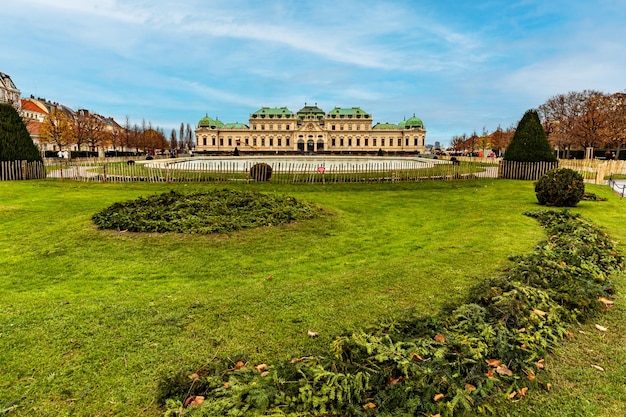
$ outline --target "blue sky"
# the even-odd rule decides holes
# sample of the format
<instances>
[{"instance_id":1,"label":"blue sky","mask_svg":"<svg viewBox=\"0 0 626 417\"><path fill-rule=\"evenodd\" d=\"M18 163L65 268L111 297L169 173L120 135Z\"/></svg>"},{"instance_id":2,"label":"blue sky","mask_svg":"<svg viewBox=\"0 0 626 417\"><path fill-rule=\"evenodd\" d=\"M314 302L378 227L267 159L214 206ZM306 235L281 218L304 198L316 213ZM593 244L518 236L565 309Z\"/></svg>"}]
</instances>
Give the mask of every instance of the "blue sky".
<instances>
[{"instance_id":1,"label":"blue sky","mask_svg":"<svg viewBox=\"0 0 626 417\"><path fill-rule=\"evenodd\" d=\"M453 135L515 125L527 109L537 107L555 94L592 88L610 93L626 89L626 0L415 1L323 0L307 2L299 0L53 0L24 0L8 2L0 7L0 71L9 74L24 96L44 97L75 109L85 108L123 122L128 115L134 124L146 120L168 132L182 123L194 125L206 114L226 122L248 122L249 115L263 106L286 107L295 112L305 104L317 104L324 110L358 106L372 114L374 121L396 123L415 114L423 120L427 130L427 142L447 144Z\"/></svg>"}]
</instances>

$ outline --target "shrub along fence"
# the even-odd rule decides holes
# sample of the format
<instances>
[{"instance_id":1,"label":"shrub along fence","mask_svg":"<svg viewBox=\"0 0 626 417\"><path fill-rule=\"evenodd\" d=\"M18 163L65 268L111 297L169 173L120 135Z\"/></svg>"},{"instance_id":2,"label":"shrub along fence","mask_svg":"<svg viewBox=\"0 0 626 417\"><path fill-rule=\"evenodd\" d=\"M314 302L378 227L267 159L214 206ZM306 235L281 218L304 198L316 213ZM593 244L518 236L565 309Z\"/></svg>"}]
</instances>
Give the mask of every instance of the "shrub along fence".
<instances>
[{"instance_id":1,"label":"shrub along fence","mask_svg":"<svg viewBox=\"0 0 626 417\"><path fill-rule=\"evenodd\" d=\"M46 170L43 162L37 161L30 162L25 160L16 160L14 161L0 161L0 180L15 180L38 179L46 178Z\"/></svg>"}]
</instances>

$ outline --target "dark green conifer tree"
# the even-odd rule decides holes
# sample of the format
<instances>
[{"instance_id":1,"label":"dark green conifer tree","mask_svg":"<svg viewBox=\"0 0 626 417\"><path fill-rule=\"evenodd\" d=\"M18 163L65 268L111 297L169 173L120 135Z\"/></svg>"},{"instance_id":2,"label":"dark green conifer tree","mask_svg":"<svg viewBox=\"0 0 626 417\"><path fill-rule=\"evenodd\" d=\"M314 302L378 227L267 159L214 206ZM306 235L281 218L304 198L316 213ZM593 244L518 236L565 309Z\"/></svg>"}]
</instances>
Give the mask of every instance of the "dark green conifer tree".
<instances>
[{"instance_id":1,"label":"dark green conifer tree","mask_svg":"<svg viewBox=\"0 0 626 417\"><path fill-rule=\"evenodd\" d=\"M27 130L26 126L16 110L12 105L5 103L0 103L0 161L6 161L25 160L30 162L37 161L43 161L38 148L34 143Z\"/></svg>"},{"instance_id":2,"label":"dark green conifer tree","mask_svg":"<svg viewBox=\"0 0 626 417\"><path fill-rule=\"evenodd\" d=\"M526 112L518 124L517 128L511 141L505 152L503 159L508 161L531 162L555 162L556 158L555 154L547 139L545 131L540 121L536 110L531 109Z\"/></svg>"}]
</instances>

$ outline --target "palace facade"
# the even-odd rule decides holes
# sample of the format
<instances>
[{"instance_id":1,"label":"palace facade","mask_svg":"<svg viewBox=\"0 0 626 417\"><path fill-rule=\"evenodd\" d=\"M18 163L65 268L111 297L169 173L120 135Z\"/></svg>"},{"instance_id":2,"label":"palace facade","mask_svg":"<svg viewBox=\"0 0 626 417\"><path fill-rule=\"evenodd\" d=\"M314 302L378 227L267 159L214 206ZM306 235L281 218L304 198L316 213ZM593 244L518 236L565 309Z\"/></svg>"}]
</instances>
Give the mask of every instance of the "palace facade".
<instances>
[{"instance_id":1,"label":"palace facade","mask_svg":"<svg viewBox=\"0 0 626 417\"><path fill-rule=\"evenodd\" d=\"M358 107L346 108L336 107L327 114L316 105L304 106L295 114L285 107L273 108L263 107L249 116L249 124L239 123L225 123L207 116L200 120L195 131L196 141L196 151L210 153L233 152L236 147L241 151L287 153L307 152L324 153L375 153L381 150L386 152L425 153L426 131L422 121L414 116L397 124L387 123L373 123L371 114Z\"/></svg>"}]
</instances>

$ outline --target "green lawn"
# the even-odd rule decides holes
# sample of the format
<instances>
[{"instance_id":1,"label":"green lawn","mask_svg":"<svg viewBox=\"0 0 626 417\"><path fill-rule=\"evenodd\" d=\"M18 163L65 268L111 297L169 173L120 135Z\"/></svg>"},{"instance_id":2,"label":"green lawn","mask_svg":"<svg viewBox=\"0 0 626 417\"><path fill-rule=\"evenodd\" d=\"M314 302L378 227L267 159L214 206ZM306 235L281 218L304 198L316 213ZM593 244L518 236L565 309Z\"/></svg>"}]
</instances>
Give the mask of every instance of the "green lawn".
<instances>
[{"instance_id":1,"label":"green lawn","mask_svg":"<svg viewBox=\"0 0 626 417\"><path fill-rule=\"evenodd\" d=\"M109 184L50 181L0 182L0 411L11 409L8 415L159 416L161 411L155 399L159 380L171 372L186 368L190 371L217 356L270 363L304 355L327 346L336 334L368 326L411 307L426 314L461 299L470 285L507 267L507 256L528 252L544 235L536 221L520 213L538 208L531 182L484 180L473 181L384 184L323 184L305 185L238 184L227 186L286 194L318 203L332 214L323 218L282 227L269 227L220 236L136 234L96 230L89 217L111 203L169 190L196 190L225 185L190 184ZM527 399L503 406L502 414L548 416L559 415L612 416L626 413L626 325L622 294L617 297L617 308L597 320L610 330L601 334L589 323L547 363L555 388L548 394L529 393ZM575 211L596 222L620 242L626 242L626 204L605 187L587 186L588 190L610 199L605 202L581 202ZM320 338L307 338L307 330L319 332Z\"/></svg>"}]
</instances>

